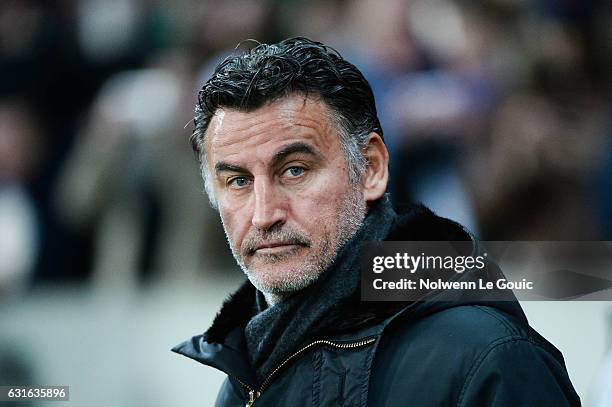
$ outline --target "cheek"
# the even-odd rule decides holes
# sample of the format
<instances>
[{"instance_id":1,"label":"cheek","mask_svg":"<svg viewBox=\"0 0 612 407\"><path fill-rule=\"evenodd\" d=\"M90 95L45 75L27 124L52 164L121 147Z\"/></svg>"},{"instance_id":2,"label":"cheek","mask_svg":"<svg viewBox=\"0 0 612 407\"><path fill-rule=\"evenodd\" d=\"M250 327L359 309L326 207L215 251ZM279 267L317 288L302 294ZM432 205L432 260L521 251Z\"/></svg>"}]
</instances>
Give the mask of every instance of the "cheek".
<instances>
[{"instance_id":1,"label":"cheek","mask_svg":"<svg viewBox=\"0 0 612 407\"><path fill-rule=\"evenodd\" d=\"M349 186L342 180L336 179L324 178L307 190L295 195L291 201L292 213L295 218L302 220L300 223L312 225L312 230L315 231L325 229L335 224L339 209L347 198L350 191Z\"/></svg>"},{"instance_id":2,"label":"cheek","mask_svg":"<svg viewBox=\"0 0 612 407\"><path fill-rule=\"evenodd\" d=\"M248 229L249 224L247 215L235 208L228 208L220 205L219 207L219 211L223 226L227 235L234 247L239 248Z\"/></svg>"},{"instance_id":3,"label":"cheek","mask_svg":"<svg viewBox=\"0 0 612 407\"><path fill-rule=\"evenodd\" d=\"M345 168L338 166L338 167L328 172L325 176L321 177L316 187L311 193L312 197L321 208L326 207L335 207L344 200L348 196L351 189L354 188L350 183L348 178L348 174Z\"/></svg>"}]
</instances>

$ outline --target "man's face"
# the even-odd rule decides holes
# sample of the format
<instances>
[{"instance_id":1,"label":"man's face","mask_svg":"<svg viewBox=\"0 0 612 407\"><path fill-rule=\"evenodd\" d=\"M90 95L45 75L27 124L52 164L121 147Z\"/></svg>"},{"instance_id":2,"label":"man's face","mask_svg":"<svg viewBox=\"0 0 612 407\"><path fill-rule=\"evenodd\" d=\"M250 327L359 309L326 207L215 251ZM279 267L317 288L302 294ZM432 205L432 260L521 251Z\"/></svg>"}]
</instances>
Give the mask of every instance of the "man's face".
<instances>
[{"instance_id":1,"label":"man's face","mask_svg":"<svg viewBox=\"0 0 612 407\"><path fill-rule=\"evenodd\" d=\"M340 246L351 237L361 224L365 215L366 206L361 187L350 182L346 159L342 149L338 130L326 105L318 100L294 94L251 112L242 112L230 109L218 109L211 121L207 131L206 155L220 214L229 243L235 258L254 285L270 299L280 299L311 284L331 263Z\"/></svg>"}]
</instances>

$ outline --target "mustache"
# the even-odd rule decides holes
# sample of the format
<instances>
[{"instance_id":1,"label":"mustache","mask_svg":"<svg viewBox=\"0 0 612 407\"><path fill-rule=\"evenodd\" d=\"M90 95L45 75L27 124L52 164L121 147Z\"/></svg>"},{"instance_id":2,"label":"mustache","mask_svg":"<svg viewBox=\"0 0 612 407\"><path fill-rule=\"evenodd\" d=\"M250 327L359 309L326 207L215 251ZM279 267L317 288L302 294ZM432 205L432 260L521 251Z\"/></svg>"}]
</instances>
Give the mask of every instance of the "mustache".
<instances>
[{"instance_id":1,"label":"mustache","mask_svg":"<svg viewBox=\"0 0 612 407\"><path fill-rule=\"evenodd\" d=\"M272 229L267 231L255 231L244 239L242 246L242 253L247 256L252 256L260 246L271 243L280 244L304 246L305 247L310 247L311 241L304 235L296 231L288 229Z\"/></svg>"}]
</instances>

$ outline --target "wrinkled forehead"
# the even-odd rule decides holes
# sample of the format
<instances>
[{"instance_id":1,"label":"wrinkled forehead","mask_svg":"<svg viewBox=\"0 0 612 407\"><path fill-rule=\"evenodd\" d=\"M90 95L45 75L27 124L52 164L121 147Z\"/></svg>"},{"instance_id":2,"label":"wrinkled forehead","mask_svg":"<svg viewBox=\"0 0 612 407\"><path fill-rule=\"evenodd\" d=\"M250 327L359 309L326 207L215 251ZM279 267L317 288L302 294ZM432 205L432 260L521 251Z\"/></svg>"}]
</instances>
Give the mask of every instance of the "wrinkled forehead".
<instances>
[{"instance_id":1,"label":"wrinkled forehead","mask_svg":"<svg viewBox=\"0 0 612 407\"><path fill-rule=\"evenodd\" d=\"M323 148L339 142L339 134L335 119L330 109L324 102L317 98L307 97L299 94L277 100L251 111L246 111L230 108L219 108L213 116L206 132L205 143L205 149L209 163L215 154L245 149L254 150L264 145L269 145L288 139L301 139Z\"/></svg>"}]
</instances>

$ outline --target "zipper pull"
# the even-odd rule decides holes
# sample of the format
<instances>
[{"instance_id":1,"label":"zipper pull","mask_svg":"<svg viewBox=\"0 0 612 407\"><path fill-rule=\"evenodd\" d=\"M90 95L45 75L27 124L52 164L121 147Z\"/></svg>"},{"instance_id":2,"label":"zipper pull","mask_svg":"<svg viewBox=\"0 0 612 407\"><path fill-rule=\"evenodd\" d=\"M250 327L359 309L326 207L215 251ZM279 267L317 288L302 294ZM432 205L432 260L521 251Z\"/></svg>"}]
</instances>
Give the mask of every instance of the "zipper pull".
<instances>
[{"instance_id":1,"label":"zipper pull","mask_svg":"<svg viewBox=\"0 0 612 407\"><path fill-rule=\"evenodd\" d=\"M246 405L245 407L251 407L255 401L256 399L260 397L260 392L253 390L252 389L249 393L249 400Z\"/></svg>"}]
</instances>

